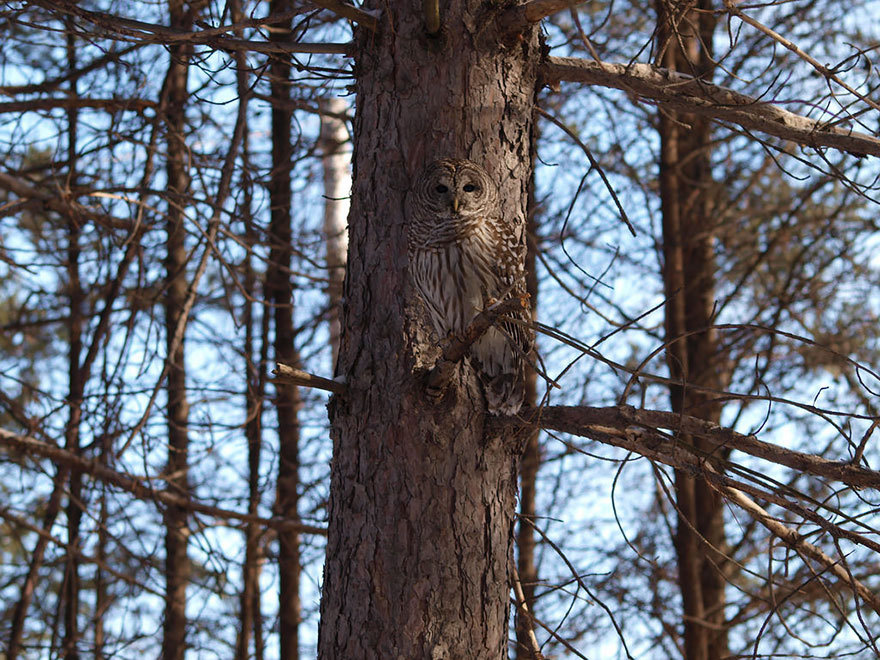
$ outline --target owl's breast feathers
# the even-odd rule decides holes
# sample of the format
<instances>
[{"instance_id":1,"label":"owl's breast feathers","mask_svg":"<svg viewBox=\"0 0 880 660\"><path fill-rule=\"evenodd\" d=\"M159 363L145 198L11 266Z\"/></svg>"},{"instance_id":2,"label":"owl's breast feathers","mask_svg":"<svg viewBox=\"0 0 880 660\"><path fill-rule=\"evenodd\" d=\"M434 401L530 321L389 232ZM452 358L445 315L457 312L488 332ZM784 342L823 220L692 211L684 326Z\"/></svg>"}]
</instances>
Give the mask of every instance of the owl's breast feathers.
<instances>
[{"instance_id":1,"label":"owl's breast feathers","mask_svg":"<svg viewBox=\"0 0 880 660\"><path fill-rule=\"evenodd\" d=\"M426 303L436 330L440 337L464 331L490 299L525 295L524 260L524 247L513 231L497 218L482 218L472 217L460 222L447 222L434 225L431 232L417 231L410 235L410 267L414 282ZM533 339L531 331L526 324L530 319L530 312L523 297L524 305L485 333L471 348L470 355L476 361L486 396L488 411L494 414L515 414L520 408L523 398L523 355L532 351Z\"/></svg>"}]
</instances>

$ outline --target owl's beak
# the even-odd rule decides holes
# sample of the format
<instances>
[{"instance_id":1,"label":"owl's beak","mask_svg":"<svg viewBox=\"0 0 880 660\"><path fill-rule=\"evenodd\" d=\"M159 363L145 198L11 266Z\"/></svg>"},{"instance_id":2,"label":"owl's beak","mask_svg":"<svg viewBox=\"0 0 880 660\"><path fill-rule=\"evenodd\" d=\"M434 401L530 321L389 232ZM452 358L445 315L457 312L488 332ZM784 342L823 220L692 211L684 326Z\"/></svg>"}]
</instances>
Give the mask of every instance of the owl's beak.
<instances>
[{"instance_id":1,"label":"owl's beak","mask_svg":"<svg viewBox=\"0 0 880 660\"><path fill-rule=\"evenodd\" d=\"M452 205L453 211L457 213L458 212L459 204L459 200L457 196L453 196L452 201Z\"/></svg>"}]
</instances>

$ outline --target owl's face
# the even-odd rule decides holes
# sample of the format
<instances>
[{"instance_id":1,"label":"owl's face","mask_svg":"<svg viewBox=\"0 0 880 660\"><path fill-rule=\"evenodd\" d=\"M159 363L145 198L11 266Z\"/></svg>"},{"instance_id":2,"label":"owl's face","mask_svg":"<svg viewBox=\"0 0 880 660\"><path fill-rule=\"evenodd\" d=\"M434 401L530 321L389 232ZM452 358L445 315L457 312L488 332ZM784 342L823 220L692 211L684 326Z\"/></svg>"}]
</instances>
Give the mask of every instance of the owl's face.
<instances>
[{"instance_id":1,"label":"owl's face","mask_svg":"<svg viewBox=\"0 0 880 660\"><path fill-rule=\"evenodd\" d=\"M463 217L484 214L494 205L496 192L494 184L484 169L472 161L451 159L436 161L428 166L420 182L419 198L423 209L436 217L445 218Z\"/></svg>"}]
</instances>

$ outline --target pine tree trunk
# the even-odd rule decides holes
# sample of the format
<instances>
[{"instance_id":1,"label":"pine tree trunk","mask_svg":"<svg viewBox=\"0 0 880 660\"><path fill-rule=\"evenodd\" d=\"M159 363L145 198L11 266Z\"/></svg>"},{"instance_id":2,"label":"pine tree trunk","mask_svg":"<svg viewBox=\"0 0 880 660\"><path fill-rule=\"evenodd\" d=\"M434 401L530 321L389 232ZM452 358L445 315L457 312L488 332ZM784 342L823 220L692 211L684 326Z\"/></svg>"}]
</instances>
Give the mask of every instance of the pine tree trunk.
<instances>
[{"instance_id":1,"label":"pine tree trunk","mask_svg":"<svg viewBox=\"0 0 880 660\"><path fill-rule=\"evenodd\" d=\"M167 133L167 193L168 197L166 227L166 285L164 309L168 367L166 388L167 392L168 455L166 487L177 496L189 494L188 471L188 417L189 407L186 389L185 343L182 339L175 348L173 339L184 309L187 292L185 230L184 226L183 201L189 189L188 156L185 138L188 70L192 47L184 44L169 47L171 60L165 82L168 95L165 121ZM163 660L183 660L186 646L186 593L190 572L187 545L189 534L186 509L170 505L165 511L165 570L166 586L163 631ZM190 17L186 15L183 0L169 0L170 24L181 29L189 29Z\"/></svg>"},{"instance_id":2,"label":"pine tree trunk","mask_svg":"<svg viewBox=\"0 0 880 660\"><path fill-rule=\"evenodd\" d=\"M536 430L527 438L520 462L520 506L516 540L518 576L522 587L525 605L530 615L534 615L535 588L538 580L537 566L535 558L536 536L534 525L536 518L536 494L537 476L541 461L539 434ZM533 319L537 316L538 289L536 249L537 221L539 211L535 191L534 174L529 187L527 227L529 238L526 258L527 290L529 294ZM516 660L533 660L533 651L530 641L535 625L531 619L517 612L516 623ZM535 370L529 367L526 372L525 402L533 406L538 403L538 379ZM538 134L538 126L536 121L533 127L531 162L533 167L537 156L536 150Z\"/></svg>"},{"instance_id":3,"label":"pine tree trunk","mask_svg":"<svg viewBox=\"0 0 880 660\"><path fill-rule=\"evenodd\" d=\"M715 331L706 329L712 324L715 288L714 221L709 210L713 182L710 164L711 135L710 124L704 117L664 110L659 113L661 144L660 184L663 221L664 284L667 298L666 317L667 360L672 376L683 383L720 391L725 388L726 378ZM728 654L724 612L725 598L724 559L725 537L723 526L723 501L706 482L676 471L675 486L678 520L675 540L683 607L685 657L689 660L718 660ZM711 81L712 72L711 43L716 19L706 10L712 9L710 0L700 0L697 7L671 10L667 1L658 2L660 65ZM711 394L680 385L670 387L672 410L720 423L721 405ZM683 436L679 440L700 446L702 442Z\"/></svg>"},{"instance_id":4,"label":"pine tree trunk","mask_svg":"<svg viewBox=\"0 0 880 660\"><path fill-rule=\"evenodd\" d=\"M465 157L480 162L501 188L499 215L523 232L530 170L529 154L538 47L536 29L508 42L494 31L484 2L442 2L443 32L436 38L426 34L420 5L375 3L382 11L379 34L358 33L359 48L352 207L349 220L350 244L343 304L343 333L337 371L348 382L348 394L330 401L334 456L331 471L330 521L319 634L319 658L506 658L509 605L509 572L515 508L516 458L503 438L485 434L485 406L475 377L465 364L443 402L434 405L425 395L421 377L436 355L436 337L428 333L409 278L406 243L406 194L425 166L440 157Z\"/></svg>"},{"instance_id":5,"label":"pine tree trunk","mask_svg":"<svg viewBox=\"0 0 880 660\"><path fill-rule=\"evenodd\" d=\"M290 92L290 62L285 58L277 55L270 67L272 98L279 103L272 110L272 169L269 186L271 213L269 233L270 255L266 275L266 292L274 317L274 350L276 361L297 366L299 359L294 346L293 309L293 291L290 272L292 254L291 205L291 182L292 162ZM299 478L299 432L298 413L300 402L298 388L293 385L276 383L276 408L278 420L279 453L275 515L298 520ZM279 611L280 658L299 658L298 633L301 613L300 594L300 562L299 533L288 528L278 530L280 592ZM290 10L290 0L272 0L271 13L280 14ZM277 25L271 38L282 40L291 38L288 26Z\"/></svg>"}]
</instances>

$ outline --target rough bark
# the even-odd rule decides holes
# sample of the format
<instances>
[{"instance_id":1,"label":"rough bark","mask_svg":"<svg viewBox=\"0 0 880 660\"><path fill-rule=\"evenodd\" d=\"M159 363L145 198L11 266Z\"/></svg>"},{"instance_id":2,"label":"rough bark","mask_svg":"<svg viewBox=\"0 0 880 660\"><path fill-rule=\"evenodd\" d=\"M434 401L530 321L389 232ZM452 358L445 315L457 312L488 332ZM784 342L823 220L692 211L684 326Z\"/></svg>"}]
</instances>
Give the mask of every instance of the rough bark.
<instances>
[{"instance_id":1,"label":"rough bark","mask_svg":"<svg viewBox=\"0 0 880 660\"><path fill-rule=\"evenodd\" d=\"M187 295L185 230L184 225L183 201L189 188L188 157L185 136L188 72L192 47L184 44L170 47L170 62L165 81L168 97L165 119L167 142L167 161L166 165L167 191L164 319L166 336L168 453L165 481L167 490L177 495L188 496L188 422L189 404L186 390L185 339L174 345L174 334L184 311ZM186 646L186 593L190 570L187 548L188 536L187 509L170 505L165 511L165 611L163 625L163 660L183 660ZM170 24L179 27L188 27L192 19L187 13L182 0L169 0Z\"/></svg>"},{"instance_id":2,"label":"rough bark","mask_svg":"<svg viewBox=\"0 0 880 660\"><path fill-rule=\"evenodd\" d=\"M406 245L406 193L426 164L443 157L467 157L482 164L500 185L501 216L521 233L525 219L534 88L539 48L535 29L505 42L495 31L484 2L455 0L443 5L443 28L437 38L427 37L418 2L384 5L378 34L358 32L359 50L352 206L349 221L350 245L343 303L343 332L337 371L348 383L347 394L335 396L329 405L335 454L331 469L330 521L319 634L319 658L505 658L515 502L516 458L501 437L484 433L486 416L479 385L466 363L443 400L435 405L426 397L421 378L436 353L436 338L425 330L421 307L409 282Z\"/></svg>"},{"instance_id":3,"label":"rough bark","mask_svg":"<svg viewBox=\"0 0 880 660\"><path fill-rule=\"evenodd\" d=\"M292 253L291 206L291 183L292 161L291 128L292 112L289 108L291 68L289 58L280 55L273 59L270 69L271 97L279 103L272 108L272 169L269 185L271 211L269 233L270 255L266 273L266 293L274 319L274 352L276 361L297 366L299 359L294 345L293 310L293 290L290 275ZM298 520L299 478L299 433L298 412L300 405L299 390L295 385L276 383L276 409L278 422L279 450L276 502L276 515L286 519ZM300 595L300 561L299 532L292 527L278 531L280 592L279 597L279 624L280 654L282 658L299 658L299 642L298 635L301 612ZM272 13L280 14L290 9L290 0L273 0L269 8ZM278 25L272 35L273 39L289 38L289 27Z\"/></svg>"},{"instance_id":4,"label":"rough bark","mask_svg":"<svg viewBox=\"0 0 880 660\"><path fill-rule=\"evenodd\" d=\"M723 362L712 326L715 269L713 246L714 223L710 211L712 184L710 157L711 130L708 118L664 109L658 114L661 143L660 184L663 233L663 277L667 302L665 308L666 359L676 384L670 386L672 411L719 423L722 405L710 395L687 387L691 384L718 391L724 390ZM723 501L715 489L702 479L696 479L680 469L675 474L677 525L674 541L679 572L678 579L683 608L684 649L687 660L714 660L728 655L724 611L725 604ZM715 22L710 12L711 0L703 0L685 7L658 0L658 61L670 71L680 71L708 81L712 76L711 43ZM706 450L705 441L681 433L680 440Z\"/></svg>"}]
</instances>

